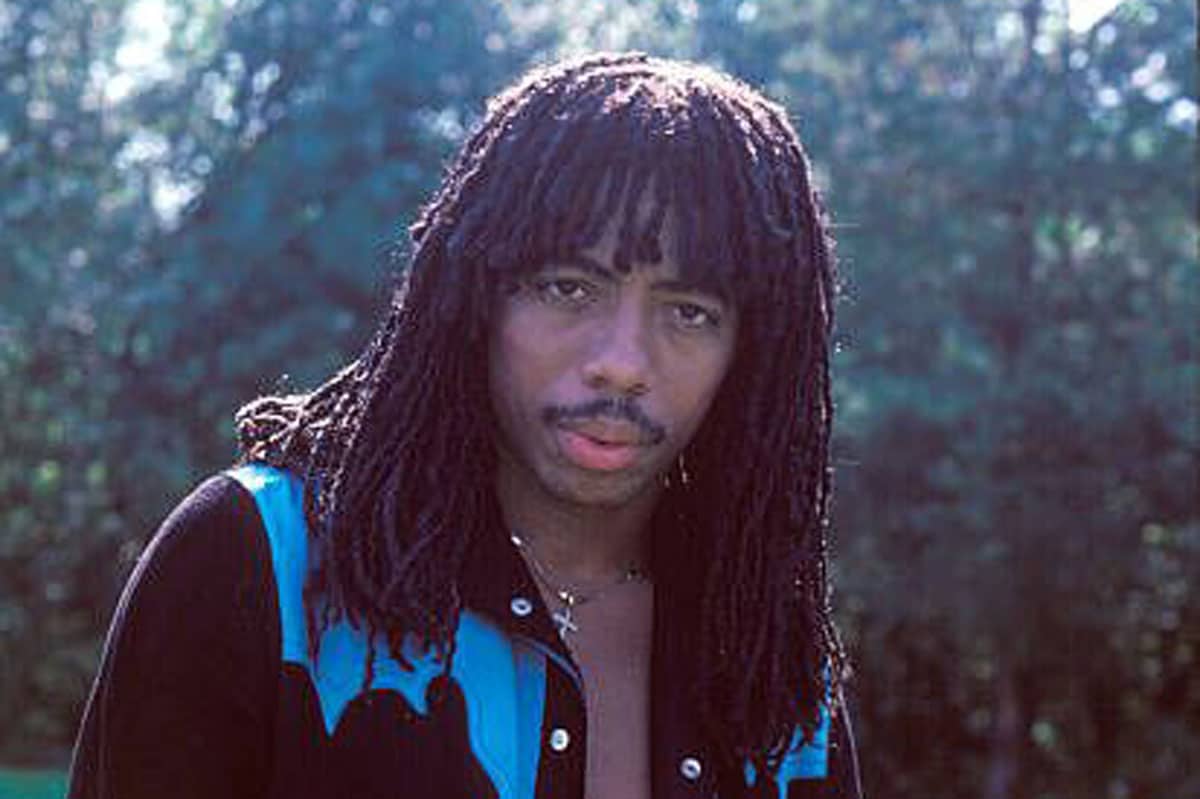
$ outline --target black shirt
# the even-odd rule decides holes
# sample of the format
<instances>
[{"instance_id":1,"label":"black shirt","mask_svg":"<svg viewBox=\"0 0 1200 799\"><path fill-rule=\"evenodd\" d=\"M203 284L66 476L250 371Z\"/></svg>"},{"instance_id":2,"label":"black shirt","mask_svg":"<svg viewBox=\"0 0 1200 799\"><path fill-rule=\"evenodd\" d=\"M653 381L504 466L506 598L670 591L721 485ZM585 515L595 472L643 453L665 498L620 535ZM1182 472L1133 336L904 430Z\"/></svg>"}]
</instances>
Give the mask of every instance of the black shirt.
<instances>
[{"instance_id":1,"label":"black shirt","mask_svg":"<svg viewBox=\"0 0 1200 799\"><path fill-rule=\"evenodd\" d=\"M558 637L524 563L501 532L471 553L464 576L464 609L451 675L417 654L412 672L404 670L383 651L376 654L374 683L364 692L365 635L342 622L323 637L316 661L311 660L300 594L308 563L298 480L283 472L254 465L206 481L168 517L140 560L120 601L78 740L68 794L75 799L135 799L139 797L356 797L557 797L582 799L587 719L578 670ZM653 790L655 797L758 795L860 797L852 740L844 712L829 718L817 740L788 756L778 782L762 780L757 791L730 788L699 739L696 718L677 673L694 653L659 617L666 603L656 600L651 711Z\"/></svg>"}]
</instances>

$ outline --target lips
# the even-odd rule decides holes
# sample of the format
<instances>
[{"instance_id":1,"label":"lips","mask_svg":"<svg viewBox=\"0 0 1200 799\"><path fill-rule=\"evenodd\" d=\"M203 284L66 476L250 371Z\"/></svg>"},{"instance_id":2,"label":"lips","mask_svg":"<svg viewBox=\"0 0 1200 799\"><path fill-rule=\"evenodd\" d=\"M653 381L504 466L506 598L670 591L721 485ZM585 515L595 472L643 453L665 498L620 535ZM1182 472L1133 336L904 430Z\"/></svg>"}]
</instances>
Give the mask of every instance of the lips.
<instances>
[{"instance_id":1,"label":"lips","mask_svg":"<svg viewBox=\"0 0 1200 799\"><path fill-rule=\"evenodd\" d=\"M563 425L564 429L578 434L601 444L612 446L637 446L647 443L641 430L635 425L614 420L592 419L570 423Z\"/></svg>"},{"instance_id":2,"label":"lips","mask_svg":"<svg viewBox=\"0 0 1200 799\"><path fill-rule=\"evenodd\" d=\"M640 456L645 445L637 428L622 424L597 421L590 421L556 429L556 434L561 450L568 460L583 469L607 472L617 471L631 467Z\"/></svg>"}]
</instances>

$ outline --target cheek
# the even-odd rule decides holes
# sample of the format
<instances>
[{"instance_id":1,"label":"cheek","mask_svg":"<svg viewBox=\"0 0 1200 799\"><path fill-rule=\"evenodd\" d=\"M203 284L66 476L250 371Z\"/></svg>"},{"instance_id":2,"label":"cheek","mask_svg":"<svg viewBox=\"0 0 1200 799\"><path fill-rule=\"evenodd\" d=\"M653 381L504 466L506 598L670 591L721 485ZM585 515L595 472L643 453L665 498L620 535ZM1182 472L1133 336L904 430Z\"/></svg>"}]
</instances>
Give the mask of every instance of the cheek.
<instances>
[{"instance_id":1,"label":"cheek","mask_svg":"<svg viewBox=\"0 0 1200 799\"><path fill-rule=\"evenodd\" d=\"M519 373L519 367L522 361L514 347L514 343L504 330L497 330L492 339L489 358L489 387L493 406L502 424L508 427L514 415L518 414L521 403L518 388L524 384Z\"/></svg>"},{"instance_id":2,"label":"cheek","mask_svg":"<svg viewBox=\"0 0 1200 799\"><path fill-rule=\"evenodd\" d=\"M671 387L672 402L681 433L690 438L702 422L710 408L728 372L732 357L732 351L723 349L718 352L710 353L683 361L680 367L665 383Z\"/></svg>"},{"instance_id":3,"label":"cheek","mask_svg":"<svg viewBox=\"0 0 1200 799\"><path fill-rule=\"evenodd\" d=\"M555 338L540 333L535 326L523 323L520 314L510 314L493 332L489 358L489 380L494 404L500 414L510 416L535 413L548 398L545 394L557 375L556 365L562 360L559 353L547 345Z\"/></svg>"}]
</instances>

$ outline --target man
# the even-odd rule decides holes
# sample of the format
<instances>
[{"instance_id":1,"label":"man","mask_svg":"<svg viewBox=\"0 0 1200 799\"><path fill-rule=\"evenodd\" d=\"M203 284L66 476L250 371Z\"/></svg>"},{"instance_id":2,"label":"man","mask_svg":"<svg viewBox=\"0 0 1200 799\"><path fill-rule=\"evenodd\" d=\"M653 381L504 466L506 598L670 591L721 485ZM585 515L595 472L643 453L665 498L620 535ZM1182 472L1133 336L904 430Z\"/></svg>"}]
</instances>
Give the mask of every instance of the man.
<instances>
[{"instance_id":1,"label":"man","mask_svg":"<svg viewBox=\"0 0 1200 799\"><path fill-rule=\"evenodd\" d=\"M804 153L782 110L743 85L709 69L635 55L593 56L536 71L497 98L413 227L411 265L383 325L360 358L310 394L261 398L238 412L243 465L202 485L168 519L140 563L122 600L77 746L72 796L511 797L859 796L855 755L841 696L842 652L830 617L826 571L831 407L828 367L833 271L831 244Z\"/></svg>"}]
</instances>

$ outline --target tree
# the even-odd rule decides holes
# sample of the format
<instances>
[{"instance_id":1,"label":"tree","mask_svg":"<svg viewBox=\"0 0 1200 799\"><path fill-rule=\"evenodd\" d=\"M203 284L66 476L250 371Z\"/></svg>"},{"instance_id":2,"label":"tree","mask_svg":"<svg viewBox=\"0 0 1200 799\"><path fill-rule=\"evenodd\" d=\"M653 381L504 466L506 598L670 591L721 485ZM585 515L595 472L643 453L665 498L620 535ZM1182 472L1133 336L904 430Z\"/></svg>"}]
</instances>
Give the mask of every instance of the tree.
<instances>
[{"instance_id":1,"label":"tree","mask_svg":"<svg viewBox=\"0 0 1200 799\"><path fill-rule=\"evenodd\" d=\"M202 0L181 0L163 8L177 23L168 48L172 69L121 98L106 96L126 32L128 3L0 5L5 124L3 137L0 299L0 454L0 709L11 722L0 729L0 755L21 761L70 744L118 588L137 553L166 511L199 477L232 461L232 411L290 370L300 385L327 373L361 346L398 262L379 256L435 180L442 160L489 95L523 63L500 8L488 2L260 2L227 7ZM524 46L535 46L537 26L522 33Z\"/></svg>"},{"instance_id":2,"label":"tree","mask_svg":"<svg viewBox=\"0 0 1200 799\"><path fill-rule=\"evenodd\" d=\"M280 380L302 389L351 357L364 340L393 269L390 245L487 96L531 60L601 45L716 61L786 103L812 153L838 227L845 286L837 369L839 604L859 671L854 682L868 786L897 796L1188 796L1200 788L1186 766L1200 755L1200 612L1189 588L1200 576L1200 520L1197 513L1197 286L1195 10L1180 0L1129 0L1086 36L1068 33L1062 4L1046 0L865 4L771 0L610 3L579 8L534 1L464 3L174 0L168 72L119 101L102 90L123 41L126 3L52 3L0 5L0 543L0 712L0 751L6 759L68 744L121 578L162 514L194 481L233 458L230 410Z\"/></svg>"},{"instance_id":3,"label":"tree","mask_svg":"<svg viewBox=\"0 0 1200 799\"><path fill-rule=\"evenodd\" d=\"M129 355L102 311L113 300L123 257L144 231L139 219L146 205L124 176L110 167L130 135L126 119L109 107L97 75L113 58L121 36L121 8L112 4L80 4L54 1L42 4L0 2L0 246L0 417L0 594L0 713L7 720L0 730L0 750L15 757L32 757L47 746L60 747L76 719L77 705L93 671L98 647L99 601L107 605L113 590L107 575L92 568L92 559L117 551L130 508L111 478L111 463L118 457L99 421L111 411L118 377L100 364Z\"/></svg>"},{"instance_id":4,"label":"tree","mask_svg":"<svg viewBox=\"0 0 1200 799\"><path fill-rule=\"evenodd\" d=\"M960 3L867 5L715 4L701 22L702 54L723 58L737 73L758 76L793 109L827 176L848 278L841 322L848 338L839 359L842 420L839 509L852 634L862 655L859 681L873 782L902 795L1165 795L1191 783L1185 764L1198 739L1178 731L1196 724L1200 689L1186 671L1197 636L1194 605L1176 586L1197 576L1196 447L1196 282L1194 9L1180 2L1128 3L1085 38L1068 34L1062 7L1046 3ZM1161 742L1155 759L1123 756L1128 738ZM880 745L918 736L936 744Z\"/></svg>"}]
</instances>

